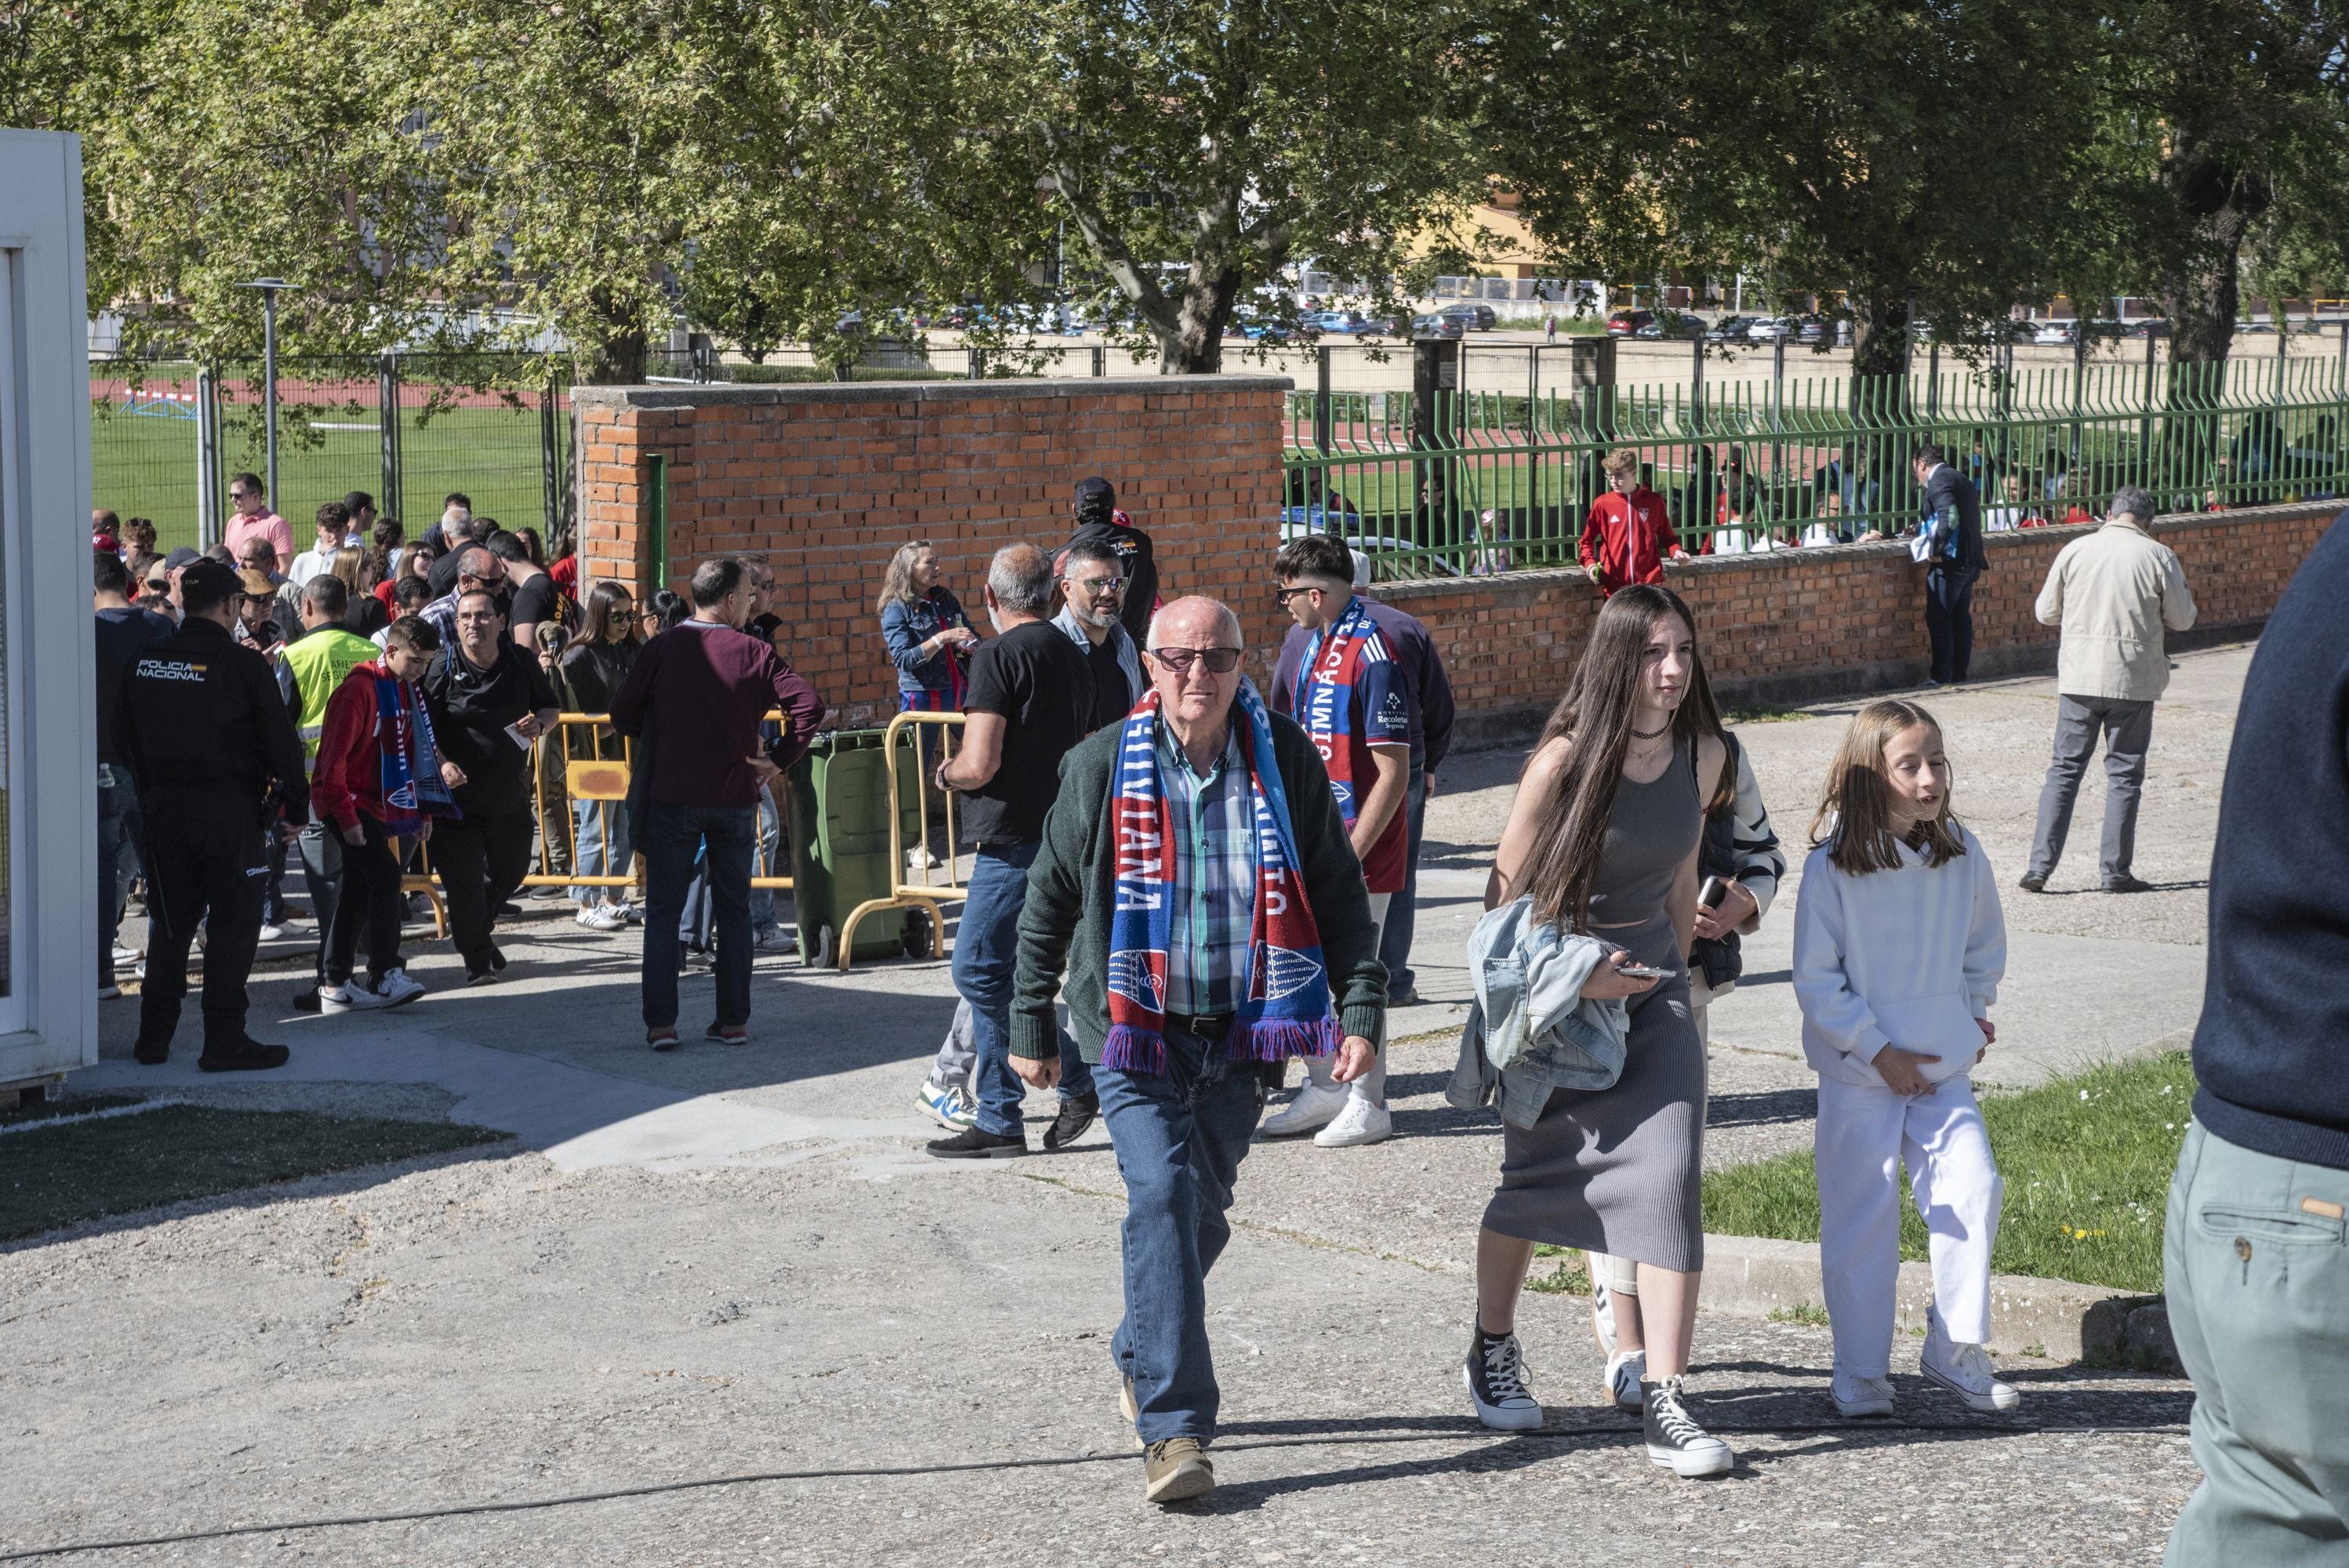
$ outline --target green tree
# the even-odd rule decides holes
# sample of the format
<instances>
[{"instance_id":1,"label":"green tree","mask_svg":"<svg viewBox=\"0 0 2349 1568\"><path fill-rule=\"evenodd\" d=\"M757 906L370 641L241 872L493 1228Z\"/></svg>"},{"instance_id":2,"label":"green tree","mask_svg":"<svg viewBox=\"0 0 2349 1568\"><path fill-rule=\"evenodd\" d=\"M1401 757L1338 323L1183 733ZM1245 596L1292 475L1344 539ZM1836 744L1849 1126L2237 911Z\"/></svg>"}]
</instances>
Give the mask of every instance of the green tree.
<instances>
[{"instance_id":1,"label":"green tree","mask_svg":"<svg viewBox=\"0 0 2349 1568\"><path fill-rule=\"evenodd\" d=\"M1226 329L1241 312L1283 313L1269 293L1305 261L1386 301L1392 278L1428 232L1453 229L1485 177L1464 120L1454 8L1440 0L1048 0L1020 14L966 10L967 26L992 33L1004 67L992 108L966 114L972 123L999 128L998 176L982 222L1009 222L1024 204L1065 224L1071 260L1101 282L1097 300L1157 347L1162 369L1175 374L1219 369Z\"/></svg>"}]
</instances>

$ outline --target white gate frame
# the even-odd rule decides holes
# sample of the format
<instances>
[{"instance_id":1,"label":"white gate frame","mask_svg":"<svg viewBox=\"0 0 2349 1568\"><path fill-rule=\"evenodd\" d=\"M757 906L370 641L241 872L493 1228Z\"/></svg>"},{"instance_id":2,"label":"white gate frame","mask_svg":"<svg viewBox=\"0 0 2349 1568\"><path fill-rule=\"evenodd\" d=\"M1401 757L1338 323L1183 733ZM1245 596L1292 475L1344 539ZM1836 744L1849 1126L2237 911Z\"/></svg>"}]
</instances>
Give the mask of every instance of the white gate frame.
<instances>
[{"instance_id":1,"label":"white gate frame","mask_svg":"<svg viewBox=\"0 0 2349 1568\"><path fill-rule=\"evenodd\" d=\"M47 1081L98 1060L95 676L90 562L84 529L91 504L88 343L80 140L72 134L0 129L0 596L5 646L0 648L0 721L5 725L6 883L7 994L0 998L0 1088Z\"/></svg>"}]
</instances>

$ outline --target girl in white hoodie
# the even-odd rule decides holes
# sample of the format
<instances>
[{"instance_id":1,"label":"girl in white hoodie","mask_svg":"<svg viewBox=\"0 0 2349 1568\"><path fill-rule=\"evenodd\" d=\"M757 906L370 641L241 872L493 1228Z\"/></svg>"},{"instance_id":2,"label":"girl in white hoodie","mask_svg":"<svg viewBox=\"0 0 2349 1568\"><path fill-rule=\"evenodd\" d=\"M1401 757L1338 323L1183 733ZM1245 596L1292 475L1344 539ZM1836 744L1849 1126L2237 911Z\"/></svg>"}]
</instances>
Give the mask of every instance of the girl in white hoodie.
<instances>
[{"instance_id":1,"label":"girl in white hoodie","mask_svg":"<svg viewBox=\"0 0 2349 1568\"><path fill-rule=\"evenodd\" d=\"M1928 1232L1935 1296L1920 1365L1923 1376L1983 1412L2013 1409L2020 1396L1994 1377L1988 1356L1991 1257L2003 1191L1968 1075L1996 1035L1986 1016L2004 967L2005 934L1992 872L1981 844L1950 812L1951 769L1937 721L1912 702L1873 701L1856 716L1832 767L1801 883L1794 930L1794 985L1804 1016L1804 1052L1820 1076L1815 1148L1821 1214L1823 1285L1835 1343L1832 1399L1845 1417L1891 1415L1889 1376L1899 1268L1899 1174L1903 1159Z\"/></svg>"}]
</instances>

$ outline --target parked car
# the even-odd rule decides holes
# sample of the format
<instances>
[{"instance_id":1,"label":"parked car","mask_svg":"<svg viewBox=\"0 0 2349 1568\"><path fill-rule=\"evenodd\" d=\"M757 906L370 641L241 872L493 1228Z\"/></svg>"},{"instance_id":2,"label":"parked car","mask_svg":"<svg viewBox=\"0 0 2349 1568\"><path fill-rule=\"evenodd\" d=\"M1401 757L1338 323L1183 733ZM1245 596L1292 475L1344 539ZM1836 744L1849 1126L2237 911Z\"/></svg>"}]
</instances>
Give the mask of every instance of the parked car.
<instances>
[{"instance_id":1,"label":"parked car","mask_svg":"<svg viewBox=\"0 0 2349 1568\"><path fill-rule=\"evenodd\" d=\"M1724 315L1704 332L1707 341L1721 343L1740 343L1754 341L1754 329L1764 323L1762 317L1745 315Z\"/></svg>"},{"instance_id":2,"label":"parked car","mask_svg":"<svg viewBox=\"0 0 2349 1568\"><path fill-rule=\"evenodd\" d=\"M1464 330L1489 331L1494 329L1497 323L1496 313L1487 304L1464 303L1447 307L1439 314L1460 321Z\"/></svg>"},{"instance_id":3,"label":"parked car","mask_svg":"<svg viewBox=\"0 0 2349 1568\"><path fill-rule=\"evenodd\" d=\"M1646 310L1627 308L1611 312L1608 319L1605 332L1610 336L1637 336L1641 329L1655 325L1654 313Z\"/></svg>"},{"instance_id":4,"label":"parked car","mask_svg":"<svg viewBox=\"0 0 2349 1568\"><path fill-rule=\"evenodd\" d=\"M2035 324L2032 329L2029 342L2038 346L2057 346L2072 345L2077 339L2077 323L2073 321L2047 321Z\"/></svg>"},{"instance_id":5,"label":"parked car","mask_svg":"<svg viewBox=\"0 0 2349 1568\"><path fill-rule=\"evenodd\" d=\"M1352 335L1361 330L1361 318L1352 313L1334 310L1324 310L1312 313L1304 317L1303 325L1325 335Z\"/></svg>"},{"instance_id":6,"label":"parked car","mask_svg":"<svg viewBox=\"0 0 2349 1568\"><path fill-rule=\"evenodd\" d=\"M1667 312L1661 319L1653 317L1631 335L1635 339L1651 341L1663 339L1688 340L1705 336L1705 327L1701 318L1674 312Z\"/></svg>"},{"instance_id":7,"label":"parked car","mask_svg":"<svg viewBox=\"0 0 2349 1568\"><path fill-rule=\"evenodd\" d=\"M1413 337L1461 338L1466 329L1461 319L1445 313L1423 314L1413 317L1411 324L1411 331Z\"/></svg>"}]
</instances>

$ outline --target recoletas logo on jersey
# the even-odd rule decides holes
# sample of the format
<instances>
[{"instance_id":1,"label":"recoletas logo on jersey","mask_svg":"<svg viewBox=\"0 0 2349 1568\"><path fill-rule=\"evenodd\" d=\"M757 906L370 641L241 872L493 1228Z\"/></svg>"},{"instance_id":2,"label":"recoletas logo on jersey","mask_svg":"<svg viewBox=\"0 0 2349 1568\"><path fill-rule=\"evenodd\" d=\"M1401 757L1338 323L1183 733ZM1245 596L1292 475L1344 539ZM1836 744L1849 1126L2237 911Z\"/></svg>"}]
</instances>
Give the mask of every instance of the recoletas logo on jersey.
<instances>
[{"instance_id":1,"label":"recoletas logo on jersey","mask_svg":"<svg viewBox=\"0 0 2349 1568\"><path fill-rule=\"evenodd\" d=\"M135 673L139 678L193 682L202 683L205 678L208 665L205 662L183 659L141 658L137 665Z\"/></svg>"}]
</instances>

